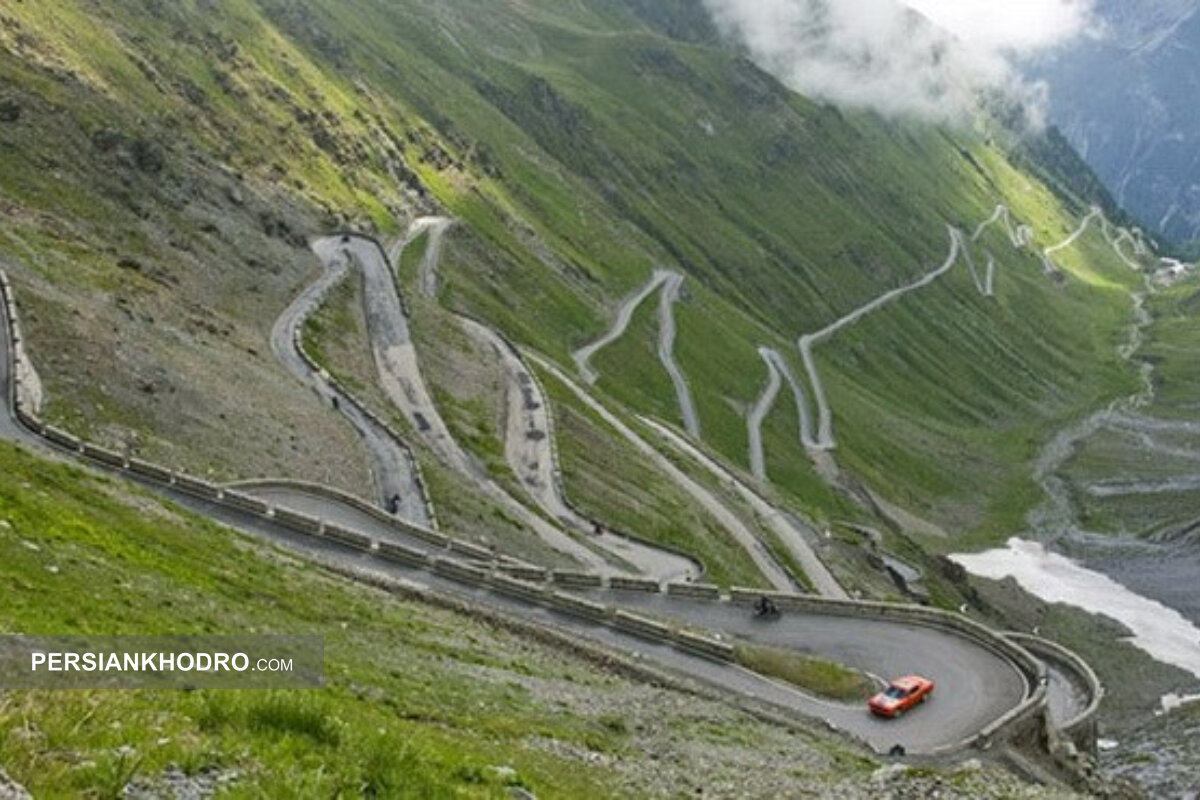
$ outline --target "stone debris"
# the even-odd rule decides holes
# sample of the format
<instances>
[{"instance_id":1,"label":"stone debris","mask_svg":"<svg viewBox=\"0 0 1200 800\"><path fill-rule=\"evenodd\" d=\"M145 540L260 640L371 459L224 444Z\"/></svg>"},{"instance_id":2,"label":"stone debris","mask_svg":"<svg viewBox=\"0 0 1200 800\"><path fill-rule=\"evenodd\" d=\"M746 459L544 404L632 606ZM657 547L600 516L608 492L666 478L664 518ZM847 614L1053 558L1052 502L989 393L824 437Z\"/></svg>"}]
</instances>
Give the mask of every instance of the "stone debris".
<instances>
[{"instance_id":1,"label":"stone debris","mask_svg":"<svg viewBox=\"0 0 1200 800\"><path fill-rule=\"evenodd\" d=\"M10 778L4 769L0 768L0 800L32 800L30 793L21 785Z\"/></svg>"}]
</instances>

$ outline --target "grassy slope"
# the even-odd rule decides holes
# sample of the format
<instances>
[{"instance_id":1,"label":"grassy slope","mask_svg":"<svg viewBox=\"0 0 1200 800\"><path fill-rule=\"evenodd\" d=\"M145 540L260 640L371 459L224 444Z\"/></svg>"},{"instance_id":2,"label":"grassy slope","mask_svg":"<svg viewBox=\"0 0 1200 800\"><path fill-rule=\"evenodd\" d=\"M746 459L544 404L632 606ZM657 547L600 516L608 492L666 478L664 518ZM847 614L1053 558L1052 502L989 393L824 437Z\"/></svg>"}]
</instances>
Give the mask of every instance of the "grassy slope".
<instances>
[{"instance_id":1,"label":"grassy slope","mask_svg":"<svg viewBox=\"0 0 1200 800\"><path fill-rule=\"evenodd\" d=\"M794 651L744 644L735 646L735 657L740 664L759 673L780 679L822 697L847 703L864 701L880 687L867 675L832 662L798 654Z\"/></svg>"},{"instance_id":2,"label":"grassy slope","mask_svg":"<svg viewBox=\"0 0 1200 800\"><path fill-rule=\"evenodd\" d=\"M0 447L6 480L0 487L0 509L3 582L20 590L8 594L0 615L2 630L48 633L232 633L254 630L325 635L327 689L266 694L208 691L191 693L77 692L48 696L30 692L6 693L0 700L0 763L39 796L90 789L115 794L125 780L154 775L172 762L190 771L212 766L243 771L235 794L333 794L347 792L395 796L491 795L506 782L485 769L490 764L510 764L518 770L517 783L559 787L566 793L605 794L600 774L533 751L520 743L529 731L604 749L620 747L620 738L602 725L532 701L518 675L602 685L613 679L463 618L333 580L277 554L259 550L234 535L74 469L38 461L8 445ZM128 759L115 752L123 745L135 749Z\"/></svg>"},{"instance_id":3,"label":"grassy slope","mask_svg":"<svg viewBox=\"0 0 1200 800\"><path fill-rule=\"evenodd\" d=\"M569 498L587 515L605 521L616 530L629 531L651 540L685 550L701 559L707 569L706 580L725 586L735 585L758 586L765 584L749 557L717 522L622 439L614 438L605 422L550 374L539 374L553 405L563 476Z\"/></svg>"},{"instance_id":4,"label":"grassy slope","mask_svg":"<svg viewBox=\"0 0 1200 800\"><path fill-rule=\"evenodd\" d=\"M152 14L104 2L88 27L75 0L12 9L36 61L71 69L85 88L107 96L75 112L85 133L113 119L112 107L137 106L158 140L182 149L181 136L253 179L269 182L318 216L330 210L393 228L417 178L465 224L474 246L445 272L444 302L490 320L510 335L559 359L605 328L612 304L662 264L687 271L689 300L679 305L679 360L690 376L709 444L735 465L746 466L746 431L738 409L757 395L764 373L753 350L762 343L789 350L795 337L940 263L947 247L945 223L974 226L1002 199L1034 225L1041 243L1056 241L1072 228L1080 206L1053 195L985 135L887 123L869 114L847 114L794 96L732 51L664 36L637 16L645 4L599 0L565 6L544 0L513 6L482 6L457 0L434 12L412 0L224 1L216 16L195 2L156 6ZM1127 388L1128 378L1113 367L1110 346L1127 311L1119 269L1091 234L1063 260L1070 273L1088 279L1060 288L1039 276L1035 259L1013 257L997 232L986 242L1003 262L998 303L981 302L960 274L875 316L817 351L842 436L841 461L886 493L951 525L991 536L1011 529L1034 494L1022 474L1035 442L1054 425ZM643 318L606 371L606 390L635 410L661 413L672 406L652 352L653 328ZM819 517L844 516L843 503L820 488L784 423L785 436L768 438L768 452L782 497ZM28 161L5 159L18 207L88 217L95 205L63 197ZM74 108L80 104L48 72L4 62L19 81ZM50 383L57 403L78 403L62 369ZM115 267L74 272L67 283L111 280ZM147 417L133 399L117 398L113 416ZM299 276L287 272L266 294L286 295ZM103 214L88 234L104 241ZM170 231L184 222L155 220Z\"/></svg>"},{"instance_id":5,"label":"grassy slope","mask_svg":"<svg viewBox=\"0 0 1200 800\"><path fill-rule=\"evenodd\" d=\"M1102 431L1081 443L1062 471L1075 487L1072 497L1081 522L1091 530L1134 536L1146 536L1186 528L1196 521L1195 507L1187 491L1123 495L1107 497L1089 495L1082 487L1095 482L1164 482L1172 478L1189 478L1197 473L1197 461L1194 453L1200 437L1178 429L1152 438L1159 444L1179 448L1185 452L1171 453L1147 447L1136 432ZM1196 415L1196 387L1200 377L1195 364L1200 345L1197 336L1198 281L1193 277L1174 286L1156 291L1146 302L1153 321L1146 333L1147 343L1135 356L1136 360L1147 360L1152 366L1153 402L1140 412L1151 418L1193 420Z\"/></svg>"},{"instance_id":6,"label":"grassy slope","mask_svg":"<svg viewBox=\"0 0 1200 800\"><path fill-rule=\"evenodd\" d=\"M1034 224L1042 244L1059 240L1074 226L1078 205L1066 206L981 137L882 124L870 115L845 115L789 95L756 70L725 52L667 40L642 28L608 4L603 24L585 8L525 10L526 23L507 19L514 41L494 44L503 59L446 64L471 74L472 90L456 94L441 83L437 107L445 128L470 132L501 176L465 191L441 186L441 197L496 246L498 264L485 279L465 269L451 277L448 297L553 355L598 335L596 294L616 300L647 277L650 262L682 267L691 274L695 301L680 305L680 359L693 381L710 443L735 464L745 464L745 433L736 406L754 398L761 378L753 348L761 343L779 344L940 263L948 246L945 223L974 227L1001 199ZM1129 381L1112 367L1110 346L1129 306L1117 286L1127 282L1110 254L1088 238L1063 264L1083 281L1062 290L1039 276L1034 258L1013 258L998 233L987 243L1017 276L1001 275L1001 314L992 313L959 279L954 289L935 288L917 301L922 314L890 310L830 346L830 352L885 340L897 353L872 353L869 377L854 359L822 353L835 407L845 435L845 460L892 496L912 502L954 526L1001 531L1018 519L1030 498L1021 478L1032 444L1052 426L1123 390ZM631 338L597 360L613 393L633 408L672 417L670 395L654 361L650 307L639 313ZM549 264L520 252L521 234L529 228L542 235L558 258ZM443 32L467 44L488 23L485 14L477 29L461 19ZM399 88L419 109L436 105L419 84ZM805 477L783 471L789 490L806 494ZM614 217L637 225L614 236ZM935 315L957 320L954 326L930 324ZM946 460L956 445L964 457Z\"/></svg>"},{"instance_id":7,"label":"grassy slope","mask_svg":"<svg viewBox=\"0 0 1200 800\"><path fill-rule=\"evenodd\" d=\"M639 686L587 663L459 614L441 611L336 579L110 480L38 459L11 445L0 444L0 466L8 479L0 483L0 581L11 588L0 611L0 632L133 634L266 632L325 636L326 689L282 692L8 692L0 695L0 765L38 796L116 796L128 781L153 779L172 763L190 774L209 768L239 772L230 796L507 797L507 786L524 786L541 797L628 796L630 792L669 794L699 768L713 781L726 781L755 750L736 743L771 742L785 760L809 765L803 777L781 769L770 794L790 789L814 791L836 780L865 780L869 765L834 739L780 731L707 701ZM703 765L695 765L668 730L686 729L689 746L707 748ZM668 758L664 763L644 760L648 739Z\"/></svg>"}]
</instances>

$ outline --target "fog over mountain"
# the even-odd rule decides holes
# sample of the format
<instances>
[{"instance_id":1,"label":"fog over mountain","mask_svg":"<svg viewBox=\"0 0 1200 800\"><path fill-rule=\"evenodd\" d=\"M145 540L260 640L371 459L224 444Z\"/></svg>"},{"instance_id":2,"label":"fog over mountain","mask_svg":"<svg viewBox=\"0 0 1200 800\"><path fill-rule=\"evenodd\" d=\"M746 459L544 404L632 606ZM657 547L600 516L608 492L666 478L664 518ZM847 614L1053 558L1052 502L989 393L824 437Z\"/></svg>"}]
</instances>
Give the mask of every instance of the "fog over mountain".
<instances>
[{"instance_id":1,"label":"fog over mountain","mask_svg":"<svg viewBox=\"0 0 1200 800\"><path fill-rule=\"evenodd\" d=\"M982 92L1000 90L1025 103L1034 122L1039 124L1045 109L1045 88L1020 76L1013 59L1056 48L1085 34L1091 25L1091 2L1036 0L1001 4L972 0L704 0L721 30L743 42L763 67L803 93L846 106L873 109L888 115L910 115L941 122L968 120Z\"/></svg>"},{"instance_id":2,"label":"fog over mountain","mask_svg":"<svg viewBox=\"0 0 1200 800\"><path fill-rule=\"evenodd\" d=\"M1195 0L1101 0L1094 9L1097 27L1094 35L1080 38L1072 48L1041 55L1027 65L1027 74L1052 86L1051 118L1106 182L1120 204L1160 234L1179 242L1200 240L1200 110L1195 102L1200 93L1200 3Z\"/></svg>"},{"instance_id":3,"label":"fog over mountain","mask_svg":"<svg viewBox=\"0 0 1200 800\"><path fill-rule=\"evenodd\" d=\"M1194 100L1200 93L1200 0L1015 0L999 4L989 0L703 0L720 30L744 45L759 64L799 92L846 107L871 109L888 116L905 116L950 123L970 120L981 95L998 91L1022 103L1033 126L1056 124L1105 181L1119 203L1152 230L1180 243L1200 239L1200 110Z\"/></svg>"}]
</instances>

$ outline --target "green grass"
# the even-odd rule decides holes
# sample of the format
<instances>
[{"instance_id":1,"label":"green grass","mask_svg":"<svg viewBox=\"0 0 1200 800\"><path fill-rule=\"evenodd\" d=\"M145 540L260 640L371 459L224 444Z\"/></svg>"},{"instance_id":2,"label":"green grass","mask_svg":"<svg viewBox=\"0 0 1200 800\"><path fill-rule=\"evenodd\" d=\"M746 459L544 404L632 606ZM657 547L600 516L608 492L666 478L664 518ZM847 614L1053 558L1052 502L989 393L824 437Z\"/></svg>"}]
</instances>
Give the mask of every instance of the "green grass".
<instances>
[{"instance_id":1,"label":"green grass","mask_svg":"<svg viewBox=\"0 0 1200 800\"><path fill-rule=\"evenodd\" d=\"M541 370L536 370L553 406L560 456L567 496L586 515L603 521L610 527L679 549L700 559L707 569L706 580L722 585L764 586L764 580L748 555L718 523L644 457L612 432L608 424L583 404L553 376Z\"/></svg>"},{"instance_id":2,"label":"green grass","mask_svg":"<svg viewBox=\"0 0 1200 800\"><path fill-rule=\"evenodd\" d=\"M1200 384L1200 368L1196 357L1200 350L1200 334L1196 323L1200 315L1200 282L1192 278L1158 294L1149 301L1148 307L1154 319L1149 335L1150 342L1139 355L1151 360L1155 367L1155 402L1153 408L1154 413L1173 418L1195 418L1195 387Z\"/></svg>"},{"instance_id":3,"label":"green grass","mask_svg":"<svg viewBox=\"0 0 1200 800\"><path fill-rule=\"evenodd\" d=\"M1105 497L1092 495L1085 489L1089 484L1111 482L1156 482L1195 474L1196 459L1166 453L1147 447L1137 434L1103 429L1079 444L1060 472L1072 488L1071 501L1081 523L1089 530L1112 535L1148 536L1191 524L1196 516L1185 492L1134 494ZM1145 305L1151 316L1143 347L1133 357L1134 364L1147 361L1152 368L1151 383L1154 389L1150 404L1139 412L1152 418L1194 420L1196 409L1196 386L1200 384L1200 370L1196 370L1196 357L1200 352L1200 338L1197 334L1197 280L1193 278L1168 288L1157 290L1149 296ZM1154 436L1160 443L1184 449L1195 448L1199 440L1180 430Z\"/></svg>"},{"instance_id":4,"label":"green grass","mask_svg":"<svg viewBox=\"0 0 1200 800\"><path fill-rule=\"evenodd\" d=\"M590 669L505 637L469 619L362 589L255 546L224 529L169 508L152 497L74 468L42 462L5 443L0 449L5 480L0 485L0 581L10 588L0 609L0 630L7 632L118 634L263 632L324 635L327 685L323 690L252 692L204 690L192 692L6 692L0 699L0 763L37 796L115 796L126 780L155 776L172 763L191 773L209 767L241 772L231 796L495 796L514 783L546 796L607 796L601 773L524 746L529 732L595 749L619 751L625 734L611 725L535 701L512 677L525 676L593 685L609 680ZM516 777L498 778L489 765L512 765ZM481 679L475 665L497 671L498 679Z\"/></svg>"},{"instance_id":5,"label":"green grass","mask_svg":"<svg viewBox=\"0 0 1200 800\"><path fill-rule=\"evenodd\" d=\"M766 676L779 679L822 697L843 702L863 701L879 687L865 674L836 663L808 656L789 650L749 644L737 644L734 650L734 657L738 664Z\"/></svg>"}]
</instances>

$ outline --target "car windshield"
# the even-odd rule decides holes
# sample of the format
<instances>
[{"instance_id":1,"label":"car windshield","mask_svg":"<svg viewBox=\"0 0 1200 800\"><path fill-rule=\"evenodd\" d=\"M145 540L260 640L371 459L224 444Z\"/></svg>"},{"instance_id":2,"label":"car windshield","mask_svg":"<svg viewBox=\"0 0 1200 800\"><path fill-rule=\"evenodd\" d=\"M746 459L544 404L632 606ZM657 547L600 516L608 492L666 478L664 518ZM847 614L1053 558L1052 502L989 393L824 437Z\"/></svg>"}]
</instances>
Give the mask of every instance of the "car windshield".
<instances>
[{"instance_id":1,"label":"car windshield","mask_svg":"<svg viewBox=\"0 0 1200 800\"><path fill-rule=\"evenodd\" d=\"M907 690L901 687L893 685L888 687L884 692L885 696L892 699L900 699L904 697L908 694Z\"/></svg>"}]
</instances>

